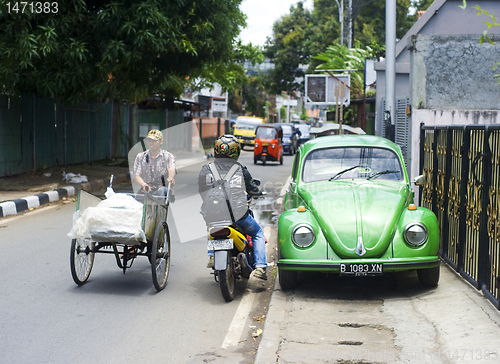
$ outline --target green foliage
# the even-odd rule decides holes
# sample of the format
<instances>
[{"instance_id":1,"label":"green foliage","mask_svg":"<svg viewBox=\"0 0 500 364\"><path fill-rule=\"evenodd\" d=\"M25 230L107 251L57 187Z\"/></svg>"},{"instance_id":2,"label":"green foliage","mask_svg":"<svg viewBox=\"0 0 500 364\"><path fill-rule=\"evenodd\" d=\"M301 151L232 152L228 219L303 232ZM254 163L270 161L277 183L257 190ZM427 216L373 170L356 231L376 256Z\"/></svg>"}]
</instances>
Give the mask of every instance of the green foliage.
<instances>
[{"instance_id":1,"label":"green foliage","mask_svg":"<svg viewBox=\"0 0 500 364\"><path fill-rule=\"evenodd\" d=\"M222 75L229 75L228 85L238 77L238 67L230 62L235 58L234 41L246 19L239 9L241 0L121 0L58 0L58 13L8 13L5 1L0 6L0 78L3 84L3 92L10 94L35 93L49 97L62 97L69 101L90 100L102 100L107 98L132 100L149 95L162 95L166 97L175 97L181 94L188 79L204 78L221 80Z\"/></svg>"},{"instance_id":2,"label":"green foliage","mask_svg":"<svg viewBox=\"0 0 500 364\"><path fill-rule=\"evenodd\" d=\"M360 44L358 41L355 48L348 49L346 45L333 45L327 48L326 52L325 52L313 57L324 62L316 68L320 70L336 69L357 70L364 70L366 58L371 58L374 56L374 52L372 48L368 47L365 49L360 48ZM346 71L345 73L349 73L351 76L351 87L358 96L363 95L364 81L364 72L360 71Z\"/></svg>"},{"instance_id":3,"label":"green foliage","mask_svg":"<svg viewBox=\"0 0 500 364\"><path fill-rule=\"evenodd\" d=\"M304 107L302 107L302 109L300 117L301 120L305 120L308 121L309 119L309 117L306 111L306 108Z\"/></svg>"},{"instance_id":4,"label":"green foliage","mask_svg":"<svg viewBox=\"0 0 500 364\"><path fill-rule=\"evenodd\" d=\"M298 2L296 6L291 6L289 15L285 15L278 21L274 23L273 30L273 39L268 38L264 53L275 65L275 69L269 71L270 76L267 81L266 87L270 93L276 94L280 94L283 90L291 92L302 87L299 83L296 82L296 78L302 77L304 73L298 66L309 62L310 54L305 46L312 30L310 26L312 22L312 16L310 12L304 8L302 2Z\"/></svg>"},{"instance_id":5,"label":"green foliage","mask_svg":"<svg viewBox=\"0 0 500 364\"><path fill-rule=\"evenodd\" d=\"M341 25L337 2L333 0L314 0L314 11L305 10L301 1L290 8L290 13L284 16L274 23L272 37L268 38L265 48L264 54L276 65L266 86L269 92L277 94L284 90L290 94L298 90L303 91L303 83L296 80L304 75L304 71L298 66L305 66L307 73L312 73L322 60L312 56L320 54L330 47L341 43L340 34ZM385 0L353 0L353 39L361 44L361 48L371 47L377 44L385 44ZM402 38L416 20L416 16L408 16L408 10L411 4L411 0L396 0L397 8L397 37ZM347 5L344 7L344 43L346 43L348 27ZM376 52L377 56L381 56L381 48L377 47Z\"/></svg>"}]
</instances>

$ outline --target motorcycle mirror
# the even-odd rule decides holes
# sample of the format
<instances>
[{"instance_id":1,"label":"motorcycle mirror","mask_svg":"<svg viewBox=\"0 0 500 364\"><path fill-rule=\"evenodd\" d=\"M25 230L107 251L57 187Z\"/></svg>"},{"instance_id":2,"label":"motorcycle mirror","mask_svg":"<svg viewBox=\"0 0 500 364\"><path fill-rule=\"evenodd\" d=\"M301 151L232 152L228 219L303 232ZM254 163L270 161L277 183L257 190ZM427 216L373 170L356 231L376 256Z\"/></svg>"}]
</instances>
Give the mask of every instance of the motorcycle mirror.
<instances>
[{"instance_id":1,"label":"motorcycle mirror","mask_svg":"<svg viewBox=\"0 0 500 364\"><path fill-rule=\"evenodd\" d=\"M260 179L253 179L254 183L256 186L260 186L261 182Z\"/></svg>"}]
</instances>

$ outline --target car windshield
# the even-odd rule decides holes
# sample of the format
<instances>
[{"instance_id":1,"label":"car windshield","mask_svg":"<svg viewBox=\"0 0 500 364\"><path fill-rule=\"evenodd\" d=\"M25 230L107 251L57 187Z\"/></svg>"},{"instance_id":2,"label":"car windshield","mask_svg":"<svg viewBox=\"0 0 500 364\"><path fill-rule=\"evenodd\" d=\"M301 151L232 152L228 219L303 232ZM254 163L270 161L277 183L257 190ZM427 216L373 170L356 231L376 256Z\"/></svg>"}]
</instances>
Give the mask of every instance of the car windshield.
<instances>
[{"instance_id":1,"label":"car windshield","mask_svg":"<svg viewBox=\"0 0 500 364\"><path fill-rule=\"evenodd\" d=\"M249 130L256 130L254 129L258 126L259 122L252 119L239 119L237 122L236 128L238 129Z\"/></svg>"},{"instance_id":2,"label":"car windshield","mask_svg":"<svg viewBox=\"0 0 500 364\"><path fill-rule=\"evenodd\" d=\"M282 125L283 134L286 135L292 135L292 127L289 125Z\"/></svg>"},{"instance_id":3,"label":"car windshield","mask_svg":"<svg viewBox=\"0 0 500 364\"><path fill-rule=\"evenodd\" d=\"M404 174L398 156L392 151L388 149L378 148L356 147L346 147L344 148L337 148L319 149L312 152L307 156L304 165L302 176L304 182L313 182L327 180L349 179L362 178L370 180L387 180L402 181Z\"/></svg>"},{"instance_id":4,"label":"car windshield","mask_svg":"<svg viewBox=\"0 0 500 364\"><path fill-rule=\"evenodd\" d=\"M267 139L275 139L276 137L276 130L275 128L265 127L260 127L259 129L258 127L256 134L256 138Z\"/></svg>"}]
</instances>

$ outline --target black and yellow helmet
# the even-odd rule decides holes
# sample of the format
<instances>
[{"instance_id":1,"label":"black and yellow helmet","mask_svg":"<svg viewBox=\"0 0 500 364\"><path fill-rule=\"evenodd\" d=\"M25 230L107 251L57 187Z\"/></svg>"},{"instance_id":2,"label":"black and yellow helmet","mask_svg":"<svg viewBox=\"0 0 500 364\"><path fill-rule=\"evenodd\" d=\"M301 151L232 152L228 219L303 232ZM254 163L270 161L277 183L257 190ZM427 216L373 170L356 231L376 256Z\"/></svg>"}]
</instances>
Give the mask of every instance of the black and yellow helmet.
<instances>
[{"instance_id":1,"label":"black and yellow helmet","mask_svg":"<svg viewBox=\"0 0 500 364\"><path fill-rule=\"evenodd\" d=\"M214 150L214 155L216 158L227 157L235 159L237 161L240 155L241 149L240 143L235 136L226 134L221 136L215 141Z\"/></svg>"}]
</instances>

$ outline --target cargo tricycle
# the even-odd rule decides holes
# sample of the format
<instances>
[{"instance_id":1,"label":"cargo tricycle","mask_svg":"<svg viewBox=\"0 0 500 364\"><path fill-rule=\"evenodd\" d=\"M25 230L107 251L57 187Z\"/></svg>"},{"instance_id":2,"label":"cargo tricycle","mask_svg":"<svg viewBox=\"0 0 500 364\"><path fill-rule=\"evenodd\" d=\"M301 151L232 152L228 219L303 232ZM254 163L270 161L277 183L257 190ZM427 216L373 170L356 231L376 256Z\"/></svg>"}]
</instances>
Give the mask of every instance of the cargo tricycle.
<instances>
[{"instance_id":1,"label":"cargo tricycle","mask_svg":"<svg viewBox=\"0 0 500 364\"><path fill-rule=\"evenodd\" d=\"M78 195L77 207L72 232L78 231L78 235L72 239L71 245L70 264L72 277L76 284L81 285L87 282L93 266L96 253L115 255L117 265L125 273L127 269L131 267L136 257L141 256L147 257L151 265L152 278L156 291L161 291L166 285L169 272L171 251L169 231L167 223L167 218L169 203L169 196L157 196L149 193L143 194L117 194L108 199L103 199L81 189Z\"/></svg>"}]
</instances>

